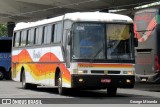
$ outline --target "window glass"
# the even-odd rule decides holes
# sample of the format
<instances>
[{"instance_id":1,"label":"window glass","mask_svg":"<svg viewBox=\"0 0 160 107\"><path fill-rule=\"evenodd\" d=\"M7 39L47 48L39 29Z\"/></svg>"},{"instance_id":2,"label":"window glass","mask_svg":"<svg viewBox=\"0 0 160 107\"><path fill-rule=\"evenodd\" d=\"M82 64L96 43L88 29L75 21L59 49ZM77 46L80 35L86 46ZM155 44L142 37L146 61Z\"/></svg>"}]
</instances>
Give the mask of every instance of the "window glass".
<instances>
[{"instance_id":1,"label":"window glass","mask_svg":"<svg viewBox=\"0 0 160 107\"><path fill-rule=\"evenodd\" d=\"M57 25L56 23L55 30L55 34L54 43L60 43L62 34L62 25L63 24L59 23Z\"/></svg>"},{"instance_id":2,"label":"window glass","mask_svg":"<svg viewBox=\"0 0 160 107\"><path fill-rule=\"evenodd\" d=\"M27 41L26 45L30 45L34 42L31 42L31 30L27 30Z\"/></svg>"},{"instance_id":3,"label":"window glass","mask_svg":"<svg viewBox=\"0 0 160 107\"><path fill-rule=\"evenodd\" d=\"M43 31L43 27L39 27L37 31L36 32L36 45L40 45L42 42Z\"/></svg>"},{"instance_id":4,"label":"window glass","mask_svg":"<svg viewBox=\"0 0 160 107\"><path fill-rule=\"evenodd\" d=\"M21 46L21 39L22 31L20 31L19 43L19 46Z\"/></svg>"},{"instance_id":5,"label":"window glass","mask_svg":"<svg viewBox=\"0 0 160 107\"><path fill-rule=\"evenodd\" d=\"M51 42L52 29L52 25L50 25L47 27L46 40L46 44L50 44Z\"/></svg>"},{"instance_id":6,"label":"window glass","mask_svg":"<svg viewBox=\"0 0 160 107\"><path fill-rule=\"evenodd\" d=\"M18 47L19 45L20 33L21 32L17 32L15 38L15 47Z\"/></svg>"},{"instance_id":7,"label":"window glass","mask_svg":"<svg viewBox=\"0 0 160 107\"><path fill-rule=\"evenodd\" d=\"M37 28L34 28L33 32L34 36L34 44L36 44L36 40L38 36L38 34L37 36L38 32ZM31 34L32 36L32 33Z\"/></svg>"},{"instance_id":8,"label":"window glass","mask_svg":"<svg viewBox=\"0 0 160 107\"><path fill-rule=\"evenodd\" d=\"M51 31L52 29L51 33L52 31L51 36L51 42L53 43L54 42L55 34L55 25L52 25Z\"/></svg>"},{"instance_id":9,"label":"window glass","mask_svg":"<svg viewBox=\"0 0 160 107\"><path fill-rule=\"evenodd\" d=\"M41 43L47 44L46 42L47 40L47 35L48 37L47 32L48 29L47 28L49 27L45 26L43 28L43 38L45 39L41 40L44 42Z\"/></svg>"},{"instance_id":10,"label":"window glass","mask_svg":"<svg viewBox=\"0 0 160 107\"><path fill-rule=\"evenodd\" d=\"M25 46L26 44L27 31L25 29L23 32L22 30L21 41L21 45L19 46Z\"/></svg>"},{"instance_id":11,"label":"window glass","mask_svg":"<svg viewBox=\"0 0 160 107\"><path fill-rule=\"evenodd\" d=\"M16 35L18 33L14 32L14 33L13 37L14 35L13 40L13 47L15 47L15 43Z\"/></svg>"}]
</instances>

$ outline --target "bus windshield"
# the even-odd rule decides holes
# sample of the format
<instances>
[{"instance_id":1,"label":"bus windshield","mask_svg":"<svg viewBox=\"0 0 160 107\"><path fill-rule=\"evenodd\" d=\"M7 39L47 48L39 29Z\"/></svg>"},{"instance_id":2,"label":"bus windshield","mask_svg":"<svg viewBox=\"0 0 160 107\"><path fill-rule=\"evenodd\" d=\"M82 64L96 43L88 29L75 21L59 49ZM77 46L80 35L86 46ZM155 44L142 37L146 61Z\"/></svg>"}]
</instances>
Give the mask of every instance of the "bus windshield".
<instances>
[{"instance_id":1,"label":"bus windshield","mask_svg":"<svg viewBox=\"0 0 160 107\"><path fill-rule=\"evenodd\" d=\"M113 24L95 23L75 23L73 26L73 47L72 58L75 59L94 59L94 60L98 59L105 60L105 59L110 60L129 60L133 59L133 48L131 35L133 31L132 29L131 31L131 25L125 24Z\"/></svg>"}]
</instances>

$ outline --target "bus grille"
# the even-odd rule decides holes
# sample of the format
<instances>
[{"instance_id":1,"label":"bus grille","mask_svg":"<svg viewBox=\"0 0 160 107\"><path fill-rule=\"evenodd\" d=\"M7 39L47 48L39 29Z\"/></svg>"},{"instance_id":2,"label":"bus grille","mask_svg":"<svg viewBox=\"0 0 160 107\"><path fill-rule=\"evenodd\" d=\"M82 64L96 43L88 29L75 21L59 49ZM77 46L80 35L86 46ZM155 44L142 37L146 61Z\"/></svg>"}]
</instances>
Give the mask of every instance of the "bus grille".
<instances>
[{"instance_id":1,"label":"bus grille","mask_svg":"<svg viewBox=\"0 0 160 107\"><path fill-rule=\"evenodd\" d=\"M104 71L98 70L91 70L91 74L92 73L104 74Z\"/></svg>"},{"instance_id":2,"label":"bus grille","mask_svg":"<svg viewBox=\"0 0 160 107\"><path fill-rule=\"evenodd\" d=\"M120 74L120 71L108 71L106 72L102 70L91 70L91 73L102 74Z\"/></svg>"}]
</instances>

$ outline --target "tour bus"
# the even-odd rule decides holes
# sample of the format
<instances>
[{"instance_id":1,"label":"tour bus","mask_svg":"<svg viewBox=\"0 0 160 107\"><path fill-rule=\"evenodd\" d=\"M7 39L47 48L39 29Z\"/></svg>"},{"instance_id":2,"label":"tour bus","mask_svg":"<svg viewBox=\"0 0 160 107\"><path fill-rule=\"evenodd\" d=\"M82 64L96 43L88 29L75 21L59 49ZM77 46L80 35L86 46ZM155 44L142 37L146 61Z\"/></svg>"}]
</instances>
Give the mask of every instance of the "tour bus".
<instances>
[{"instance_id":1,"label":"tour bus","mask_svg":"<svg viewBox=\"0 0 160 107\"><path fill-rule=\"evenodd\" d=\"M117 91L117 88L134 88L135 77L134 73L135 71L134 64L135 66L134 44L136 44L134 37L133 20L127 16L108 13L94 12L78 12L74 13L67 13L61 16L49 19L45 19L41 21L24 23L18 23L14 30L13 42L12 59L12 76L13 80L22 82L22 88L35 88L40 85L43 85L57 87L59 94L66 94L66 90L71 89L107 89L107 93L110 95L115 95Z\"/></svg>"},{"instance_id":2,"label":"tour bus","mask_svg":"<svg viewBox=\"0 0 160 107\"><path fill-rule=\"evenodd\" d=\"M141 82L159 83L160 81L160 42L160 36L159 38L160 32L160 9L148 8L150 9L146 9L138 11L135 13L134 22L134 31L135 35L138 39L138 46L136 49L136 63L135 67L136 71L136 81Z\"/></svg>"},{"instance_id":3,"label":"tour bus","mask_svg":"<svg viewBox=\"0 0 160 107\"><path fill-rule=\"evenodd\" d=\"M11 55L12 41L12 37L5 37L1 36L0 39L0 80L3 80L4 78L7 79L11 79Z\"/></svg>"}]
</instances>

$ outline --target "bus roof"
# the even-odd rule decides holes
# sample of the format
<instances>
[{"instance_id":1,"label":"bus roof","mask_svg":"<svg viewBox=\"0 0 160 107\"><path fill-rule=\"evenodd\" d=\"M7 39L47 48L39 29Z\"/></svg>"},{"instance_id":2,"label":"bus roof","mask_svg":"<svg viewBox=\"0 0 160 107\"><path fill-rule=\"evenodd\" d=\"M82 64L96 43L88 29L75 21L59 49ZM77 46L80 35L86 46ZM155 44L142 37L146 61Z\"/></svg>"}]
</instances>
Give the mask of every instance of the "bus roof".
<instances>
[{"instance_id":1,"label":"bus roof","mask_svg":"<svg viewBox=\"0 0 160 107\"><path fill-rule=\"evenodd\" d=\"M0 36L0 40L12 40L12 37Z\"/></svg>"},{"instance_id":2,"label":"bus roof","mask_svg":"<svg viewBox=\"0 0 160 107\"><path fill-rule=\"evenodd\" d=\"M70 20L78 22L84 21L83 22L87 21L86 22L112 22L116 23L114 22L120 22L133 23L132 19L130 17L123 15L116 14L110 13L94 12L77 12L75 13L68 13L64 15L48 19L40 20L42 21L33 22L23 23L25 22L19 23L17 24L14 30L16 30L14 31L23 29L27 28L34 27L41 25L52 23L59 21L62 21L63 19L66 20Z\"/></svg>"},{"instance_id":3,"label":"bus roof","mask_svg":"<svg viewBox=\"0 0 160 107\"><path fill-rule=\"evenodd\" d=\"M135 15L144 13L157 12L159 10L160 10L159 8L146 8L148 9L144 9L138 10L139 11L135 12Z\"/></svg>"}]
</instances>

